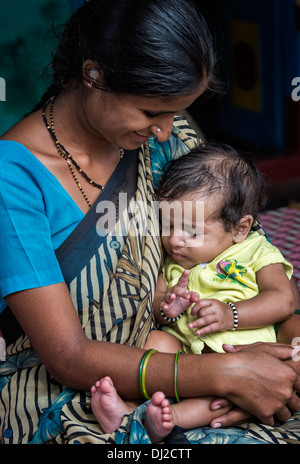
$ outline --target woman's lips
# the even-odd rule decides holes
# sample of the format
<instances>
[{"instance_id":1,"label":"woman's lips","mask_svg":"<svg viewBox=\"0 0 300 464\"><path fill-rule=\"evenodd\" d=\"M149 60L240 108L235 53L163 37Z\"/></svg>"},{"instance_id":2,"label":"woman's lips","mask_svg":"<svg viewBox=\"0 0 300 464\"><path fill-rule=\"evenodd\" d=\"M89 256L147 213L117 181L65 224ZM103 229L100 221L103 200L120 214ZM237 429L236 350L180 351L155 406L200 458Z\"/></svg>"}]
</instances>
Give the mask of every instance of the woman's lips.
<instances>
[{"instance_id":1,"label":"woman's lips","mask_svg":"<svg viewBox=\"0 0 300 464\"><path fill-rule=\"evenodd\" d=\"M135 131L132 132L136 140L143 143L144 142L148 140L151 136L149 135L145 135L139 132Z\"/></svg>"}]
</instances>

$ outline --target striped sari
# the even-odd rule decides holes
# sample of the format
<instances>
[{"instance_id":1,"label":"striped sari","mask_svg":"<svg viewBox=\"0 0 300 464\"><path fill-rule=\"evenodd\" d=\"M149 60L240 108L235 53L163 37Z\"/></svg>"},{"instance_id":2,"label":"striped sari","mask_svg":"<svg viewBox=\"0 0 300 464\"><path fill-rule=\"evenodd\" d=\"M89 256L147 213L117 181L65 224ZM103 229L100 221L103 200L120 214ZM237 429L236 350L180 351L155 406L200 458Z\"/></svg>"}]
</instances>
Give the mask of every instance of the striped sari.
<instances>
[{"instance_id":1,"label":"striped sari","mask_svg":"<svg viewBox=\"0 0 300 464\"><path fill-rule=\"evenodd\" d=\"M158 274L161 267L161 247L158 224L158 208L153 207L156 197L155 186L159 181L166 163L172 158L183 155L196 145L198 141L194 133L181 118L176 118L172 134L168 142L161 144L155 138L135 152L127 152L99 198L81 222L55 253L57 257L80 321L87 337L91 339L124 344L136 347L143 347L150 333L155 327L152 311L152 303ZM105 443L114 441L114 436L104 436L90 409L90 392L75 391L60 384L52 378L38 358L25 334L21 336L7 347L7 360L0 363L0 443L93 442ZM107 213L106 207L114 205L112 217Z\"/></svg>"}]
</instances>

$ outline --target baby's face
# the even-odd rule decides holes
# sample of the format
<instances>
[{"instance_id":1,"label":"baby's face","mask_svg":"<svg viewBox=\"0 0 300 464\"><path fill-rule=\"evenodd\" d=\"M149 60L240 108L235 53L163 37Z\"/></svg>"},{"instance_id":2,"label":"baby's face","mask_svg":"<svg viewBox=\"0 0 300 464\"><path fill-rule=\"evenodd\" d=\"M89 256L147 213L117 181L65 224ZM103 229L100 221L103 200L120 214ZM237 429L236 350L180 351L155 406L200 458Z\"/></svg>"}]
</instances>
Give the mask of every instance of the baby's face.
<instances>
[{"instance_id":1,"label":"baby's face","mask_svg":"<svg viewBox=\"0 0 300 464\"><path fill-rule=\"evenodd\" d=\"M213 195L206 197L187 197L173 202L161 202L160 204L162 215L162 242L167 252L177 264L186 269L190 269L200 264L210 262L235 243L233 233L225 231L223 223L217 218L217 212L221 204L221 200L219 195Z\"/></svg>"}]
</instances>

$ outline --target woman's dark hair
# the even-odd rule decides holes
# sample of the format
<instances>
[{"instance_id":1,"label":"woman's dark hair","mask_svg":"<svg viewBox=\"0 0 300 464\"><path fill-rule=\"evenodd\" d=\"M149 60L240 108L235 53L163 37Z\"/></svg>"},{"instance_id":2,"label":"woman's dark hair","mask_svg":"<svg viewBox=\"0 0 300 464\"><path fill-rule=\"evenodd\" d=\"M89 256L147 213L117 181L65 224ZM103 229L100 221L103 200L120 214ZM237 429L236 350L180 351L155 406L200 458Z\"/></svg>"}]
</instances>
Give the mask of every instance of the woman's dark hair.
<instances>
[{"instance_id":1,"label":"woman's dark hair","mask_svg":"<svg viewBox=\"0 0 300 464\"><path fill-rule=\"evenodd\" d=\"M204 198L211 194L221 194L223 198L223 204L214 217L222 222L226 231L236 228L243 216L249 214L256 220L265 207L267 202L265 177L258 169L249 156L236 150L230 146L213 143L209 143L195 148L189 153L174 161L170 162L160 185L159 196L160 201L173 201L183 197L191 197L200 193Z\"/></svg>"},{"instance_id":2,"label":"woman's dark hair","mask_svg":"<svg viewBox=\"0 0 300 464\"><path fill-rule=\"evenodd\" d=\"M83 63L90 58L103 73L107 91L145 96L161 96L184 95L193 92L204 78L208 79L207 91L218 92L221 85L216 76L216 60L212 38L205 21L197 5L197 0L91 0L74 12L65 28L52 62L53 76L53 83L43 97L39 107L52 95L56 95L67 87L69 83L83 80L82 69Z\"/></svg>"}]
</instances>

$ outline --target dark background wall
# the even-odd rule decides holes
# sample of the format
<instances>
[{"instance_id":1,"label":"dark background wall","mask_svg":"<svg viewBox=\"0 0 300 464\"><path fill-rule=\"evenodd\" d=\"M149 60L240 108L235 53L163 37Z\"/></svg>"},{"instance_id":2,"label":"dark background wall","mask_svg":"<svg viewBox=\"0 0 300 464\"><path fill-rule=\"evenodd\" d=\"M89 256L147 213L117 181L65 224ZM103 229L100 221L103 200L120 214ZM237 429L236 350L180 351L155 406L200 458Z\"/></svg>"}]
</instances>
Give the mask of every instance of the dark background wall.
<instances>
[{"instance_id":1,"label":"dark background wall","mask_svg":"<svg viewBox=\"0 0 300 464\"><path fill-rule=\"evenodd\" d=\"M0 13L0 75L6 82L6 101L0 101L0 134L4 132L28 112L38 100L50 79L41 75L51 60L51 53L57 40L51 31L53 24L57 25L64 23L70 14L72 6L70 0L10 0L1 2ZM3 97L3 86L0 98Z\"/></svg>"}]
</instances>

